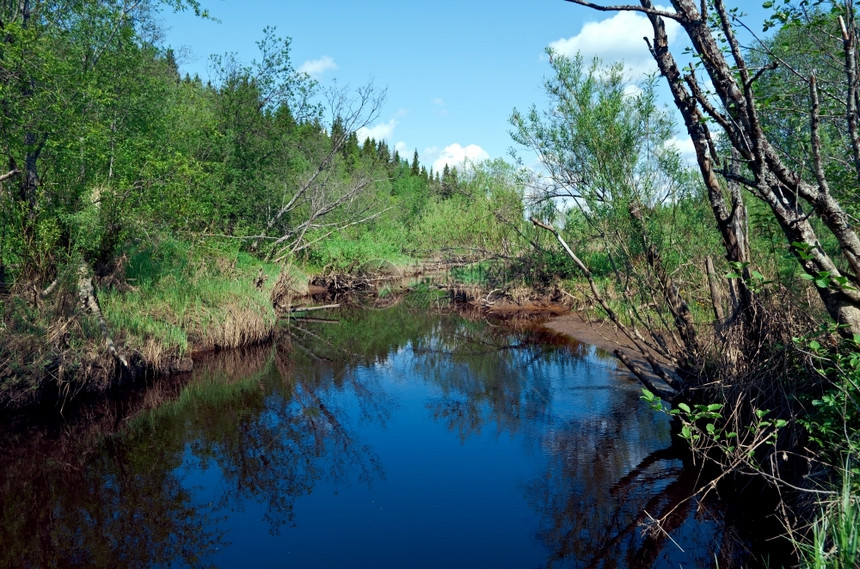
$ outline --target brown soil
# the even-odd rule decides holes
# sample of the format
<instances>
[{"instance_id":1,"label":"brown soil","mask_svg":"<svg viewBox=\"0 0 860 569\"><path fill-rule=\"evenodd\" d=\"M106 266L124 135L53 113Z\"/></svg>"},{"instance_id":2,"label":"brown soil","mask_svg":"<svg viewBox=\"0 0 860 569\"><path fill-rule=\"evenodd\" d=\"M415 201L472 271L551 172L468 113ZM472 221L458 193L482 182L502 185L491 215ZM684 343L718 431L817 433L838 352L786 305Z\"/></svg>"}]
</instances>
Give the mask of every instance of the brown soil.
<instances>
[{"instance_id":1,"label":"brown soil","mask_svg":"<svg viewBox=\"0 0 860 569\"><path fill-rule=\"evenodd\" d=\"M557 317L569 312L568 308L556 303L537 301L528 301L521 304L510 301L498 301L485 308L485 312L490 315L504 318L525 317ZM472 301L473 306L479 307L480 303Z\"/></svg>"},{"instance_id":2,"label":"brown soil","mask_svg":"<svg viewBox=\"0 0 860 569\"><path fill-rule=\"evenodd\" d=\"M609 352L619 349L646 371L650 367L641 354L623 334L609 321L588 321L580 313L569 313L552 319L543 325L550 329ZM619 368L626 369L619 361Z\"/></svg>"}]
</instances>

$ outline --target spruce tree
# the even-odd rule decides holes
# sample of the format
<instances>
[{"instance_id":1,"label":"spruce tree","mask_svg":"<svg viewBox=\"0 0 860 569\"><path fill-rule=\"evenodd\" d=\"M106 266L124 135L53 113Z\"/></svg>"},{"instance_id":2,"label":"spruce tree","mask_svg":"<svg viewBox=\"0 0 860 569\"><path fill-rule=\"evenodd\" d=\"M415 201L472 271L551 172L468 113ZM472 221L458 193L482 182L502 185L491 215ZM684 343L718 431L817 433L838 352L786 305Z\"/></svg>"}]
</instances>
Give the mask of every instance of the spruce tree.
<instances>
[{"instance_id":1,"label":"spruce tree","mask_svg":"<svg viewBox=\"0 0 860 569\"><path fill-rule=\"evenodd\" d=\"M417 176L421 174L420 169L418 153L416 148L413 155L413 159L411 165L411 176Z\"/></svg>"}]
</instances>

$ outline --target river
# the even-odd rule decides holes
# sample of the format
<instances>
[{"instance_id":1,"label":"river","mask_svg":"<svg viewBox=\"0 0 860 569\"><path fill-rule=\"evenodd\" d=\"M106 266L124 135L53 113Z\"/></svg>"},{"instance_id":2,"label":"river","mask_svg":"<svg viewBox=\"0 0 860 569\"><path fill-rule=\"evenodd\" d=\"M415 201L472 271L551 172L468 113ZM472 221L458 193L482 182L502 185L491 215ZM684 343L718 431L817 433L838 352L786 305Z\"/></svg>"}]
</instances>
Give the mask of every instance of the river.
<instances>
[{"instance_id":1,"label":"river","mask_svg":"<svg viewBox=\"0 0 860 569\"><path fill-rule=\"evenodd\" d=\"M619 370L611 355L533 324L493 322L438 309L424 297L372 308L346 307L291 321L275 346L231 353L200 363L189 377L153 380L148 388L77 410L60 423L3 426L0 547L0 565L7 567L458 567L481 568L710 566L727 553L719 511L688 498L696 484L695 471L685 467L671 446L668 421L640 399L640 386Z\"/></svg>"}]
</instances>

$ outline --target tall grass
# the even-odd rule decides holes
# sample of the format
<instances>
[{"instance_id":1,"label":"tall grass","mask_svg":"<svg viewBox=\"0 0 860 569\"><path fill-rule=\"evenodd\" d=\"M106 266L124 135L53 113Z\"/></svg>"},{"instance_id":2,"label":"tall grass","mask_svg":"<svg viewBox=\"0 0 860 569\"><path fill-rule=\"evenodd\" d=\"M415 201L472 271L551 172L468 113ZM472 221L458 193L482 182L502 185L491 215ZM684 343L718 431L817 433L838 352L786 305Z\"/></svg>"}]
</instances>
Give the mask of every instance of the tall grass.
<instances>
[{"instance_id":1,"label":"tall grass","mask_svg":"<svg viewBox=\"0 0 860 569\"><path fill-rule=\"evenodd\" d=\"M814 522L812 528L812 542L807 544L796 544L800 552L801 566L811 569L853 569L860 566L860 507L851 469L847 465L843 472L841 491L831 500L822 504L820 515Z\"/></svg>"},{"instance_id":2,"label":"tall grass","mask_svg":"<svg viewBox=\"0 0 860 569\"><path fill-rule=\"evenodd\" d=\"M214 243L194 244L170 239L135 251L130 257L127 274L134 289L127 291L110 290L101 295L102 310L111 327L127 349L137 351L150 366L157 370L166 371L179 360L196 351L237 347L261 341L270 335L276 321L270 300L270 290L277 277L280 266L265 263L239 251L235 245ZM259 288L255 284L262 269L264 280Z\"/></svg>"}]
</instances>

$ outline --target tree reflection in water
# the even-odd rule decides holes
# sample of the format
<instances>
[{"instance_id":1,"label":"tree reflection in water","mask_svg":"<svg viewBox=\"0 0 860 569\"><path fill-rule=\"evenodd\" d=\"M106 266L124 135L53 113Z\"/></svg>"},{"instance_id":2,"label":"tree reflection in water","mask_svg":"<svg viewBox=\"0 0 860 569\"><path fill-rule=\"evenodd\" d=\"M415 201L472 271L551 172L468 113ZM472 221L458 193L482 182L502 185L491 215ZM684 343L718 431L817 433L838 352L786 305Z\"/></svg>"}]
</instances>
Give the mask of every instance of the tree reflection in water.
<instances>
[{"instance_id":1,"label":"tree reflection in water","mask_svg":"<svg viewBox=\"0 0 860 569\"><path fill-rule=\"evenodd\" d=\"M386 480L378 449L371 448L362 425L382 429L399 403L386 393L384 374L376 373L404 360L410 381L425 386L422 403L429 417L465 444L488 431L520 440L539 471L521 488L536 517L537 536L548 552L546 566L639 567L665 563L675 547L661 534L641 535L646 511L658 518L685 498L693 482L671 452L658 449L669 444L666 429L639 400L639 390L623 380L606 380L607 369L595 369L591 348L538 328L512 328L400 304L386 310L343 309L336 315L341 324L292 322L274 347L253 353L244 368L237 360L223 368L198 366L193 378L179 386L156 382L149 391L82 427L67 424L51 435L40 429L0 444L2 515L0 566L58 567L62 566L131 567L210 564L229 537L221 532L225 521L249 504L261 512L262 524L274 536L297 523L297 502L320 486L354 482L367 486ZM694 504L684 502L664 527L684 533ZM703 565L711 564L710 553L702 549Z\"/></svg>"},{"instance_id":2,"label":"tree reflection in water","mask_svg":"<svg viewBox=\"0 0 860 569\"><path fill-rule=\"evenodd\" d=\"M670 563L677 553L687 553L680 559L701 566L711 565L720 548L701 547L712 540L705 533L715 531L704 505L690 499L697 489L696 470L683 467L680 449L670 447L666 429L639 400L639 389L607 389L603 386L578 386L573 409L558 402L558 373L574 375L573 367L589 354L589 347L545 330L530 330L514 335L502 328L472 335L464 330L446 337L434 336L415 348L417 366L443 389L443 395L428 403L434 419L444 423L464 441L487 426L511 433L539 425L531 442L539 445L550 459L546 471L526 486L527 498L543 520L539 537L551 553L546 566L607 567L652 567ZM682 551L682 546L668 538L684 526L683 537L695 541L692 552ZM666 518L659 528L648 515ZM490 352L496 352L494 359L485 357Z\"/></svg>"},{"instance_id":3,"label":"tree reflection in water","mask_svg":"<svg viewBox=\"0 0 860 569\"><path fill-rule=\"evenodd\" d=\"M190 495L175 471L181 461L182 449L175 438L154 433L144 445L138 441L109 438L98 443L66 439L64 435L44 437L36 432L26 446L0 449L3 463L0 491L2 498L0 532L0 567L145 567L178 563L193 567L202 566L221 540L211 509L193 504Z\"/></svg>"}]
</instances>

